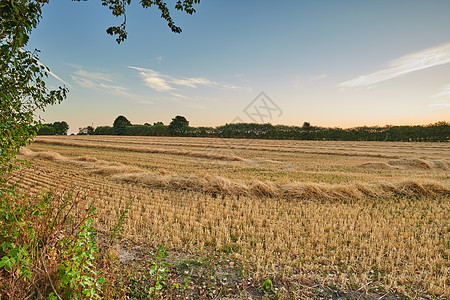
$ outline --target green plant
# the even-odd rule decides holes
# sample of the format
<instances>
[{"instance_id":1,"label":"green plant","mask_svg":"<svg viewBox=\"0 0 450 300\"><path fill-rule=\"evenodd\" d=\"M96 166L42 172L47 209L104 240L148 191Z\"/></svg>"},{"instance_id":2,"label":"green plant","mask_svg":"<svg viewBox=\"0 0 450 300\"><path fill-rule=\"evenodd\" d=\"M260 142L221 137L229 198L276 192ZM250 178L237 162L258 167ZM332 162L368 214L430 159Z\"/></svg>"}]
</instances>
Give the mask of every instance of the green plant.
<instances>
[{"instance_id":1,"label":"green plant","mask_svg":"<svg viewBox=\"0 0 450 300\"><path fill-rule=\"evenodd\" d=\"M100 277L95 265L96 255L98 251L95 240L96 233L92 225L93 221L92 216L94 216L95 209L91 206L88 210L90 217L81 224L76 240L61 240L62 249L60 255L64 258L58 267L59 287L66 298L75 299L97 299L101 298L99 294L105 281L104 277ZM49 299L57 299L54 293L50 293Z\"/></svg>"},{"instance_id":2,"label":"green plant","mask_svg":"<svg viewBox=\"0 0 450 300\"><path fill-rule=\"evenodd\" d=\"M4 186L0 188L2 199L0 203L0 270L5 271L0 274L0 282L5 283L0 289L0 299L7 295L11 299L19 299L39 295L53 299L58 299L62 297L70 299L100 299L105 281L97 267L98 250L95 240L95 232L92 225L95 211L92 207L84 210L81 206L81 201L73 200L71 195L56 197L50 193L45 193L39 196L33 197L25 195L18 195L14 188Z\"/></svg>"},{"instance_id":3,"label":"green plant","mask_svg":"<svg viewBox=\"0 0 450 300\"><path fill-rule=\"evenodd\" d=\"M163 259L168 256L165 251L165 247L158 245L155 260L152 261L151 264L152 265L150 269L149 274L153 280L154 284L150 288L150 292L157 294L164 287L166 283L165 282L167 274L167 262L163 261Z\"/></svg>"},{"instance_id":4,"label":"green plant","mask_svg":"<svg viewBox=\"0 0 450 300\"><path fill-rule=\"evenodd\" d=\"M271 280L269 279L268 279L262 283L262 287L264 291L269 292L273 290L273 285Z\"/></svg>"},{"instance_id":5,"label":"green plant","mask_svg":"<svg viewBox=\"0 0 450 300\"><path fill-rule=\"evenodd\" d=\"M167 263L163 260L167 255L164 247L159 245L156 252L149 253L155 258L150 260L150 266L147 273L138 277L134 277L133 271L129 271L128 276L126 283L122 283L122 285L126 286L126 292L127 296L131 297L144 298L149 298L153 296L158 296L162 294L162 290L166 285L167 269L166 267ZM180 285L175 283L171 286L176 290L180 289Z\"/></svg>"}]
</instances>

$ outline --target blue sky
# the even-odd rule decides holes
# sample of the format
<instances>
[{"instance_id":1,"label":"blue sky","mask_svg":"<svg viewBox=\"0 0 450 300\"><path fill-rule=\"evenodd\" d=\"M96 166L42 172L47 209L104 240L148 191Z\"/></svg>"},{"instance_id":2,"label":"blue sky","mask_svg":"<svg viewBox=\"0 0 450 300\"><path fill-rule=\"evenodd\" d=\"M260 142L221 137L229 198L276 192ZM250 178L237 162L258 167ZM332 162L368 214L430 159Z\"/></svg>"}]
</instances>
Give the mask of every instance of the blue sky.
<instances>
[{"instance_id":1,"label":"blue sky","mask_svg":"<svg viewBox=\"0 0 450 300\"><path fill-rule=\"evenodd\" d=\"M50 107L40 115L48 122L64 120L70 124L70 132L78 132L79 127L90 125L111 125L117 115L124 115L133 123L140 124L161 121L168 124L175 115L184 115L193 126L214 126L232 122L237 119L247 122L251 121L245 110L249 105L263 109L257 97L263 91L281 111L271 116L266 114L263 121L275 124L301 125L306 121L314 125L349 127L363 125L408 124L423 124L450 119L450 0L416 1L412 0L380 1L245 1L229 0L225 1L203 0L197 7L197 13L191 16L173 12L174 21L184 30L180 35L172 33L155 9L142 9L135 0L127 11L128 40L119 45L105 33L106 28L121 22L97 1L77 2L60 0L52 2L44 8L43 20L32 34L28 49L41 49L39 58L60 80L50 77L48 86L55 87L65 82L70 91L68 98L61 104Z\"/></svg>"}]
</instances>

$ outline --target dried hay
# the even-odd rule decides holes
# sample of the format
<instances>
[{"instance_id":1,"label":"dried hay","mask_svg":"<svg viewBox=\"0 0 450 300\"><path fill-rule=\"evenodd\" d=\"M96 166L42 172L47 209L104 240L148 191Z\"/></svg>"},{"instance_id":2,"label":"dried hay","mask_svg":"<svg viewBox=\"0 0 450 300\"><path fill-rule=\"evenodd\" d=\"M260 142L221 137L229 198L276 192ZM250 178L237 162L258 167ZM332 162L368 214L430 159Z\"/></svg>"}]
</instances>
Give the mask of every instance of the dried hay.
<instances>
[{"instance_id":1,"label":"dried hay","mask_svg":"<svg viewBox=\"0 0 450 300\"><path fill-rule=\"evenodd\" d=\"M368 162L370 163L365 163L360 165L361 168L370 169L381 170L394 169L395 167L390 165L386 163L376 162Z\"/></svg>"},{"instance_id":2,"label":"dried hay","mask_svg":"<svg viewBox=\"0 0 450 300\"><path fill-rule=\"evenodd\" d=\"M86 157L70 158L64 157L57 153L51 152L34 152L24 148L21 153L27 156L47 159L69 163L89 169L96 174L113 177L112 179L123 182L141 184L147 186L168 189L177 189L225 195L241 195L258 197L281 198L293 200L297 199L320 200L334 200L351 199L398 196L431 195L429 196L442 195L450 196L450 187L431 182L419 182L411 180L392 183L383 182L374 184L357 182L350 184L331 184L303 182L284 184L274 182L254 180L250 181L241 181L208 174L202 175L193 175L172 174L161 172L148 172L115 162L109 162ZM395 162L404 165L425 167L427 168L432 165L428 161L413 159L395 160Z\"/></svg>"},{"instance_id":3,"label":"dried hay","mask_svg":"<svg viewBox=\"0 0 450 300\"><path fill-rule=\"evenodd\" d=\"M414 158L403 158L401 159L397 159L391 160L387 163L392 166L396 166L405 169L433 169L434 165L430 162L426 160L422 159Z\"/></svg>"}]
</instances>

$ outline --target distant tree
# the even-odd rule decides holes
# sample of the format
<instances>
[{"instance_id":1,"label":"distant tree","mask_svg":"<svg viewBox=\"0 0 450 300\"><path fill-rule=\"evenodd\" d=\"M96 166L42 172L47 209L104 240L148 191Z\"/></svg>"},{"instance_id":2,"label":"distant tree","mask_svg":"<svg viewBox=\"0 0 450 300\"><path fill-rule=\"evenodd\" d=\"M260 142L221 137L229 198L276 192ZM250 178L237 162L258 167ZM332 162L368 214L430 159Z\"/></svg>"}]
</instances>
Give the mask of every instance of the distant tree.
<instances>
[{"instance_id":1,"label":"distant tree","mask_svg":"<svg viewBox=\"0 0 450 300\"><path fill-rule=\"evenodd\" d=\"M116 133L114 128L110 126L97 126L94 131L94 135L115 135Z\"/></svg>"},{"instance_id":2,"label":"distant tree","mask_svg":"<svg viewBox=\"0 0 450 300\"><path fill-rule=\"evenodd\" d=\"M56 133L55 128L51 125L53 124L43 124L40 128L37 133L39 135L55 135Z\"/></svg>"},{"instance_id":3,"label":"distant tree","mask_svg":"<svg viewBox=\"0 0 450 300\"><path fill-rule=\"evenodd\" d=\"M159 136L168 136L169 134L169 126L164 125L162 122L157 122L151 127L152 131L152 135Z\"/></svg>"},{"instance_id":4,"label":"distant tree","mask_svg":"<svg viewBox=\"0 0 450 300\"><path fill-rule=\"evenodd\" d=\"M94 133L94 128L91 126L86 126L88 127L79 128L79 132L78 135L93 135Z\"/></svg>"},{"instance_id":5,"label":"distant tree","mask_svg":"<svg viewBox=\"0 0 450 300\"><path fill-rule=\"evenodd\" d=\"M304 122L302 128L305 129L310 129L311 126L309 122Z\"/></svg>"},{"instance_id":6,"label":"distant tree","mask_svg":"<svg viewBox=\"0 0 450 300\"><path fill-rule=\"evenodd\" d=\"M114 128L119 128L127 126L131 126L132 125L130 121L125 117L121 115L117 117L114 122L113 125Z\"/></svg>"},{"instance_id":7,"label":"distant tree","mask_svg":"<svg viewBox=\"0 0 450 300\"><path fill-rule=\"evenodd\" d=\"M67 135L67 132L69 128L69 125L64 121L59 121L61 122L57 122L44 124L41 125L36 127L39 128L37 132L38 135L56 135L54 134L61 135Z\"/></svg>"},{"instance_id":8,"label":"distant tree","mask_svg":"<svg viewBox=\"0 0 450 300\"><path fill-rule=\"evenodd\" d=\"M55 134L63 135L67 135L67 132L69 128L69 126L66 121L63 121L59 122L55 122L53 123L53 127L55 130Z\"/></svg>"},{"instance_id":9,"label":"distant tree","mask_svg":"<svg viewBox=\"0 0 450 300\"><path fill-rule=\"evenodd\" d=\"M171 135L181 135L185 134L188 128L189 123L185 117L183 116L176 116L176 117L172 119L171 123L169 125L169 131Z\"/></svg>"},{"instance_id":10,"label":"distant tree","mask_svg":"<svg viewBox=\"0 0 450 300\"><path fill-rule=\"evenodd\" d=\"M127 126L131 126L132 125L130 121L125 117L121 115L115 119L113 126L115 133L115 134L122 135L126 134L125 133L125 130Z\"/></svg>"}]
</instances>

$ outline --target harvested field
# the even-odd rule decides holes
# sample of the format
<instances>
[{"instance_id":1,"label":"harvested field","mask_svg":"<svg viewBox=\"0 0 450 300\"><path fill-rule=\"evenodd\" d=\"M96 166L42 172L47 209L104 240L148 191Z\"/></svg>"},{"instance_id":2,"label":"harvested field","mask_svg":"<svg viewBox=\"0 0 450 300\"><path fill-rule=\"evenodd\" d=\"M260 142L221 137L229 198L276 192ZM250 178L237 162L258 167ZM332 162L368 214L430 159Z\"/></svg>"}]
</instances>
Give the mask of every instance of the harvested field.
<instances>
[{"instance_id":1,"label":"harvested field","mask_svg":"<svg viewBox=\"0 0 450 300\"><path fill-rule=\"evenodd\" d=\"M332 285L341 290L360 290L404 295L410 297L450 297L450 175L449 171L450 147L445 143L405 143L248 140L197 138L89 136L57 137L39 137L21 153L33 162L32 167L23 169L12 178L25 190L38 193L42 188L65 191L74 190L97 207L99 228L107 228L112 225L127 202L133 200L125 231L126 237L137 242L152 244L163 244L172 251L205 254L213 252L228 256L243 266L245 274L252 278L286 280L308 286L314 283Z\"/></svg>"}]
</instances>

